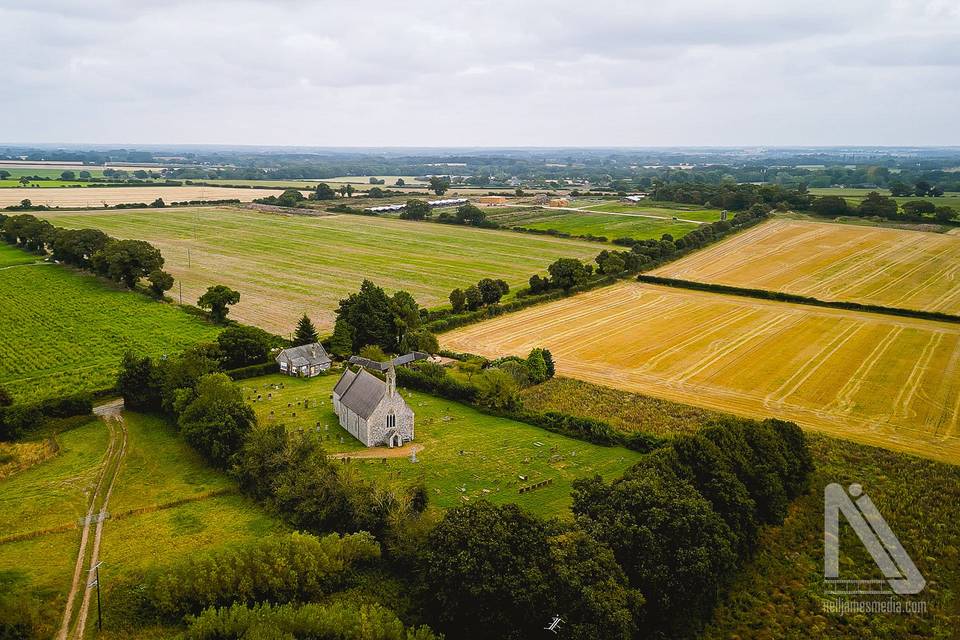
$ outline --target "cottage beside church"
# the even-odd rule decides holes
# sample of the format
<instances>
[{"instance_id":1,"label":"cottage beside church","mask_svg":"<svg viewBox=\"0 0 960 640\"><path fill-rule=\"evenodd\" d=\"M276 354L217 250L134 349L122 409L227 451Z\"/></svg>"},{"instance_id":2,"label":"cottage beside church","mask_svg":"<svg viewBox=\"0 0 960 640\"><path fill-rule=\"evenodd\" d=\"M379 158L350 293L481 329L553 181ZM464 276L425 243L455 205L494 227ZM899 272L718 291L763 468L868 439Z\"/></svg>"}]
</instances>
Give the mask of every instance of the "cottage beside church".
<instances>
[{"instance_id":1,"label":"cottage beside church","mask_svg":"<svg viewBox=\"0 0 960 640\"><path fill-rule=\"evenodd\" d=\"M397 447L414 439L414 412L396 389L396 367L428 356L417 353L399 357L386 363L380 363L360 358L351 358L350 363L362 365L357 372L346 368L334 388L332 398L335 412L341 426L368 447L379 446ZM370 373L364 366L387 373L385 381Z\"/></svg>"},{"instance_id":2,"label":"cottage beside church","mask_svg":"<svg viewBox=\"0 0 960 640\"><path fill-rule=\"evenodd\" d=\"M330 368L331 360L320 343L311 344L288 348L281 351L276 357L281 372L290 376L313 377Z\"/></svg>"}]
</instances>

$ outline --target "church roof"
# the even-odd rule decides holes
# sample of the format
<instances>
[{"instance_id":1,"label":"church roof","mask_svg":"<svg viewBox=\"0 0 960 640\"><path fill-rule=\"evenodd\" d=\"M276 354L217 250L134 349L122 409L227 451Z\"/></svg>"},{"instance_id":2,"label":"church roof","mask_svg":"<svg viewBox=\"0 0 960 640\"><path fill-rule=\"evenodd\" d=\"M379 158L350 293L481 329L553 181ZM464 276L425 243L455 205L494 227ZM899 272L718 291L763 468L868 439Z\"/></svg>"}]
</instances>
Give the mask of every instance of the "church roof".
<instances>
[{"instance_id":1,"label":"church roof","mask_svg":"<svg viewBox=\"0 0 960 640\"><path fill-rule=\"evenodd\" d=\"M333 389L333 393L341 397L343 394L350 385L356 376L354 372L348 368L346 368Z\"/></svg>"},{"instance_id":2,"label":"church roof","mask_svg":"<svg viewBox=\"0 0 960 640\"><path fill-rule=\"evenodd\" d=\"M386 383L364 369L360 369L349 382L340 394L340 404L349 409L363 419L369 418L374 412L386 393L387 387ZM350 370L346 370L337 385L338 388L344 381Z\"/></svg>"}]
</instances>

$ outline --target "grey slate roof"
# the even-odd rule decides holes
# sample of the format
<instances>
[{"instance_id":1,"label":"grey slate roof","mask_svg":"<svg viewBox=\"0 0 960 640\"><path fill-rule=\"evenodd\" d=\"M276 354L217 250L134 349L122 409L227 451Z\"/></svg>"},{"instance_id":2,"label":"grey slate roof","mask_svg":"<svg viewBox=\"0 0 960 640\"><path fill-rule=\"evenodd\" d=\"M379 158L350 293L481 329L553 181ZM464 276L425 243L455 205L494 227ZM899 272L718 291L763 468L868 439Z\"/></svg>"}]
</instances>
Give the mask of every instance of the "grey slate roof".
<instances>
[{"instance_id":1,"label":"grey slate roof","mask_svg":"<svg viewBox=\"0 0 960 640\"><path fill-rule=\"evenodd\" d=\"M340 403L364 419L368 419L372 414L386 393L386 383L362 368L352 379L340 395ZM346 371L337 386L347 377Z\"/></svg>"},{"instance_id":2,"label":"grey slate roof","mask_svg":"<svg viewBox=\"0 0 960 640\"><path fill-rule=\"evenodd\" d=\"M356 375L350 368L346 368L334 388L332 392L338 396L342 396L343 394L350 385L356 376Z\"/></svg>"},{"instance_id":3,"label":"grey slate roof","mask_svg":"<svg viewBox=\"0 0 960 640\"><path fill-rule=\"evenodd\" d=\"M399 356L387 362L380 362L357 356L353 356L348 360L352 364L356 364L369 369L380 371L386 371L390 365L397 366L404 365L417 360L423 360L429 358L429 354L421 352L413 352Z\"/></svg>"},{"instance_id":4,"label":"grey slate roof","mask_svg":"<svg viewBox=\"0 0 960 640\"><path fill-rule=\"evenodd\" d=\"M289 360L296 366L311 365L329 365L331 360L320 343L311 344L288 348L281 351L276 357L276 361Z\"/></svg>"}]
</instances>

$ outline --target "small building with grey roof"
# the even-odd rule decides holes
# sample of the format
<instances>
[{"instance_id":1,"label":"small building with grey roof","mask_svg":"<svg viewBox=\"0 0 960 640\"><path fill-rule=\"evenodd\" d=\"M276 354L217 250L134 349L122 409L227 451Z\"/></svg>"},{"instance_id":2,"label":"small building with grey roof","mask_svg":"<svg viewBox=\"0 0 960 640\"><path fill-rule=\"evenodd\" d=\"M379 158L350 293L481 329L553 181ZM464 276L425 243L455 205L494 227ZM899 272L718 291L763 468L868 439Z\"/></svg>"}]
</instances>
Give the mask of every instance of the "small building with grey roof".
<instances>
[{"instance_id":1,"label":"small building with grey roof","mask_svg":"<svg viewBox=\"0 0 960 640\"><path fill-rule=\"evenodd\" d=\"M292 376L307 377L313 377L330 368L331 360L320 343L313 343L284 349L275 357L282 373Z\"/></svg>"}]
</instances>

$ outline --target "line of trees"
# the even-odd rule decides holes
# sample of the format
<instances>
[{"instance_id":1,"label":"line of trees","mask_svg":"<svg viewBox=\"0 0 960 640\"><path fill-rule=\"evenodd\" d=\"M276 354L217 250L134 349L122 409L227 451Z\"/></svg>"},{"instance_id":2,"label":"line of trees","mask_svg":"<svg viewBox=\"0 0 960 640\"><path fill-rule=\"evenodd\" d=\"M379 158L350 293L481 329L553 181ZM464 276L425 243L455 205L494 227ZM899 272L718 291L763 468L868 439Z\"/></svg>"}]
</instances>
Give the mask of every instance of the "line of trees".
<instances>
[{"instance_id":1,"label":"line of trees","mask_svg":"<svg viewBox=\"0 0 960 640\"><path fill-rule=\"evenodd\" d=\"M825 196L814 199L810 209L812 213L826 217L854 216L859 217L875 217L893 221L912 222L934 221L945 224L954 221L958 216L958 212L951 207L936 204L927 200L907 201L900 205L893 198L884 196L873 190L854 207L842 196Z\"/></svg>"},{"instance_id":2,"label":"line of trees","mask_svg":"<svg viewBox=\"0 0 960 640\"><path fill-rule=\"evenodd\" d=\"M474 311L484 306L498 303L509 291L509 285L501 279L484 278L464 290L459 288L452 290L448 298L454 313L460 313L466 310Z\"/></svg>"},{"instance_id":3,"label":"line of trees","mask_svg":"<svg viewBox=\"0 0 960 640\"><path fill-rule=\"evenodd\" d=\"M56 260L110 279L133 289L144 278L148 280L150 293L159 298L173 286L173 277L162 270L164 259L158 249L146 241L114 239L101 231L93 229L63 229L29 214L9 216L0 214L0 224L5 241L39 255L51 254Z\"/></svg>"}]
</instances>

